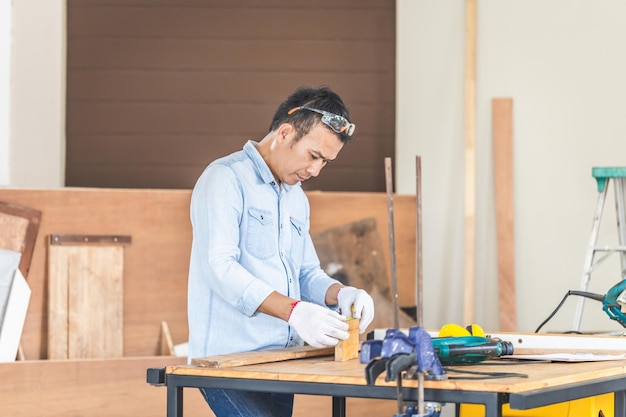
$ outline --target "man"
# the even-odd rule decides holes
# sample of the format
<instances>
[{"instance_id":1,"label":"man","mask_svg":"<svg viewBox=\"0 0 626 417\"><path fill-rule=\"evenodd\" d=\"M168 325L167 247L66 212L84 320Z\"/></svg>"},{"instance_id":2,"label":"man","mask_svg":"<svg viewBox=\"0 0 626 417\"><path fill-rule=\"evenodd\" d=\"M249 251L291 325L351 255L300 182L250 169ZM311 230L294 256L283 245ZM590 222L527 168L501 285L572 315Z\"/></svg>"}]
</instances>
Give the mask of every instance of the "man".
<instances>
[{"instance_id":1,"label":"man","mask_svg":"<svg viewBox=\"0 0 626 417\"><path fill-rule=\"evenodd\" d=\"M297 89L276 110L268 133L260 142L248 141L241 150L211 163L198 179L192 194L190 215L193 228L193 239L190 263L188 297L189 331L189 358L248 351L283 348L308 344L315 347L333 346L348 338L346 317L359 318L361 334L373 320L374 306L372 299L364 290L345 286L330 277L322 270L309 233L310 207L300 183L318 175L324 166L335 159L345 143L351 138L356 126L349 122L348 110L339 95L326 87ZM271 394L231 390L201 389L203 395L217 417L234 416L292 416L294 394Z\"/></svg>"}]
</instances>

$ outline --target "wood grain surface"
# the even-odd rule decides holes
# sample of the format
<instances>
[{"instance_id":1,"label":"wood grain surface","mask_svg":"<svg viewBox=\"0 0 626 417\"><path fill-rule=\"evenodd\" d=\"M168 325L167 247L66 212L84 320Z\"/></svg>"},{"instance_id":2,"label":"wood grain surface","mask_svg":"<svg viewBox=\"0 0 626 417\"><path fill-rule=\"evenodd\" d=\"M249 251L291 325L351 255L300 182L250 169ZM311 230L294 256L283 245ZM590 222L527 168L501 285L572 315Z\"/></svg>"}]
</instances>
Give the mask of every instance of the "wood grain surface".
<instances>
[{"instance_id":1,"label":"wood grain surface","mask_svg":"<svg viewBox=\"0 0 626 417\"><path fill-rule=\"evenodd\" d=\"M515 273L515 245L514 222L514 169L513 138L513 98L493 98L492 103L492 125L495 191L498 271L499 323L501 331L510 332L516 330L516 296Z\"/></svg>"},{"instance_id":2,"label":"wood grain surface","mask_svg":"<svg viewBox=\"0 0 626 417\"><path fill-rule=\"evenodd\" d=\"M123 356L123 246L81 245L62 245L50 244L48 257L49 267L49 320L48 359L105 358Z\"/></svg>"},{"instance_id":3,"label":"wood grain surface","mask_svg":"<svg viewBox=\"0 0 626 417\"><path fill-rule=\"evenodd\" d=\"M124 356L156 355L160 353L160 324L163 319L168 322L174 344L185 342L187 338L186 286L191 242L191 228L189 217L190 190L106 189L102 188L22 189L0 188L0 200L35 208L43 212L33 255L28 281L33 292L21 342L27 358L38 359L47 357L48 323L47 278L47 239L50 234L132 235L132 244L125 248L124 275ZM379 237L387 236L387 201L384 193L370 193L308 192L311 209L311 234L370 217L375 218ZM394 208L397 228L396 233L397 265L400 305L413 306L415 302L415 196L395 195ZM382 257L388 270L388 246L382 245Z\"/></svg>"},{"instance_id":4,"label":"wood grain surface","mask_svg":"<svg viewBox=\"0 0 626 417\"><path fill-rule=\"evenodd\" d=\"M0 363L0 408L3 416L30 417L65 417L70 416L109 417L144 417L165 416L167 392L166 387L155 387L146 383L146 369L151 368L184 365L187 358L167 357L134 357L113 359L28 361L17 363ZM328 417L331 413L331 398L311 395L296 395L293 417ZM347 398L348 417L371 415L393 415L396 401ZM210 417L214 416L198 390L185 390L183 411L185 417ZM33 401L33 394L38 388L37 401Z\"/></svg>"},{"instance_id":5,"label":"wood grain surface","mask_svg":"<svg viewBox=\"0 0 626 417\"><path fill-rule=\"evenodd\" d=\"M368 329L387 327L394 327L394 306L387 265L385 261L385 250L390 251L390 245L383 245L378 220L372 216L360 220L335 227L313 234L312 239L315 245L322 268L331 276L345 284L363 289L371 295L374 301L375 309L375 317ZM398 315L400 326L404 327L416 324L406 313L399 311ZM414 279L409 280L404 279L405 286L414 285ZM404 247L401 254L406 255L408 247ZM366 338L364 333L360 339Z\"/></svg>"},{"instance_id":6,"label":"wood grain surface","mask_svg":"<svg viewBox=\"0 0 626 417\"><path fill-rule=\"evenodd\" d=\"M359 326L360 320L356 319L352 319L347 321L349 325L349 339L339 341L334 350L334 355L335 361L341 362L357 358L359 357L359 350L360 346L359 337Z\"/></svg>"},{"instance_id":7,"label":"wood grain surface","mask_svg":"<svg viewBox=\"0 0 626 417\"><path fill-rule=\"evenodd\" d=\"M476 252L475 248L476 224L476 50L477 0L466 0L465 47L465 217L464 250L464 312L463 323L474 323L475 309L475 258Z\"/></svg>"},{"instance_id":8,"label":"wood grain surface","mask_svg":"<svg viewBox=\"0 0 626 417\"><path fill-rule=\"evenodd\" d=\"M532 361L506 366L501 359L474 365L470 368L461 366L451 368L447 375L463 376L463 370L490 372L511 372L525 375L528 377L493 378L489 379L450 379L439 381L425 380L425 388L463 390L513 393L543 389L601 378L626 374L626 360L570 363L548 363ZM178 375L212 376L255 379L312 382L335 384L349 384L366 385L365 374L365 366L356 359L344 362L335 362L333 358L321 357L317 358L226 368L206 368L190 366L167 366L167 372ZM394 381L387 383L381 375L376 381L376 385L395 386ZM416 388L418 380L404 380L403 386Z\"/></svg>"},{"instance_id":9,"label":"wood grain surface","mask_svg":"<svg viewBox=\"0 0 626 417\"><path fill-rule=\"evenodd\" d=\"M2 416L29 417L63 417L72 416L107 417L111 416L124 417L143 417L166 416L166 389L152 386L146 383L146 370L150 367L163 367L174 364L185 364L186 358L158 357L136 357L111 359L26 361L19 363L0 363L0 408ZM185 417L205 417L213 415L199 393L190 393L185 396L184 412Z\"/></svg>"},{"instance_id":10,"label":"wood grain surface","mask_svg":"<svg viewBox=\"0 0 626 417\"><path fill-rule=\"evenodd\" d=\"M165 414L166 389L149 386L144 380L147 367L184 364L187 358L147 356L161 354L161 321L168 323L173 343L181 343L187 340L186 282L191 242L191 226L189 220L189 202L192 190L85 188L34 189L1 188L0 200L35 208L43 213L35 245L28 281L33 292L21 343L27 361L0 365L0 372L4 377L0 385L0 402L3 413L23 417L86 415L94 417L115 416L147 417ZM48 316L47 239L51 233L105 235L132 235L132 243L124 251L124 359L40 360L47 357ZM311 206L311 234L369 217L376 218L380 237L387 236L387 211L385 193L307 192ZM401 305L414 305L415 231L415 196L394 196L396 223L403 225L396 232L397 263ZM394 400L348 399L348 415L393 415L396 405ZM330 398L297 394L294 416L319 417L330 415ZM213 415L198 391L193 390L185 395L185 417L208 417ZM37 402L32 400L34 387L43 387ZM388 263L388 248L383 244L383 260Z\"/></svg>"},{"instance_id":11,"label":"wood grain surface","mask_svg":"<svg viewBox=\"0 0 626 417\"><path fill-rule=\"evenodd\" d=\"M245 352L198 358L192 359L192 365L207 368L227 368L243 366L255 364L276 362L302 358L335 355L335 347L321 348L316 348L309 346L296 347L258 351Z\"/></svg>"},{"instance_id":12,"label":"wood grain surface","mask_svg":"<svg viewBox=\"0 0 626 417\"><path fill-rule=\"evenodd\" d=\"M16 252L21 253L21 257L19 267L21 273L27 280L29 272L35 244L39 229L42 212L36 209L16 204L10 202L0 201L0 248Z\"/></svg>"}]
</instances>

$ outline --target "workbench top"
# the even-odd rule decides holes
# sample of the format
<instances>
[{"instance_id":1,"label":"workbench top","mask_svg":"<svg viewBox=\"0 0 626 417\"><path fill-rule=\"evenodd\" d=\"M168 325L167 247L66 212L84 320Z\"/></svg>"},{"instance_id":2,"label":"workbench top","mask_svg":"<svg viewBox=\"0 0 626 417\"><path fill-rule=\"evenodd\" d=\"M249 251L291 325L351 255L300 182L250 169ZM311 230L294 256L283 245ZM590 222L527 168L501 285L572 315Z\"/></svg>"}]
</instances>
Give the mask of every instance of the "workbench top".
<instances>
[{"instance_id":1,"label":"workbench top","mask_svg":"<svg viewBox=\"0 0 626 417\"><path fill-rule=\"evenodd\" d=\"M586 362L561 362L513 361L504 359L489 361L475 365L455 365L447 372L448 380L426 380L424 385L425 389L444 389L486 392L519 393L562 386L569 384L622 375L626 374L626 360ZM310 382L328 384L366 385L365 374L365 366L356 359L343 362L335 362L332 356L328 356L224 368L210 368L187 365L174 365L166 368L166 374L193 376L220 377L279 381ZM473 377L456 371L507 372L529 375L527 377L515 377L480 379L451 379L460 376ZM377 380L378 386L395 386L395 382L386 383L382 373ZM403 380L403 387L417 387L417 380Z\"/></svg>"}]
</instances>

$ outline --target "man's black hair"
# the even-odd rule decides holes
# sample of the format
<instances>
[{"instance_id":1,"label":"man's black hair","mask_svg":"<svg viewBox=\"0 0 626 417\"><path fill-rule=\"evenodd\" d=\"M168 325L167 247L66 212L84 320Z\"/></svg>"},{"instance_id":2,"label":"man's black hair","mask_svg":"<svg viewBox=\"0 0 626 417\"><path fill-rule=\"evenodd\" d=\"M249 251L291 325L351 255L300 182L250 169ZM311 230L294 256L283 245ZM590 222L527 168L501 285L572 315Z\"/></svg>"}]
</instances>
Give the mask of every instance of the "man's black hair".
<instances>
[{"instance_id":1,"label":"man's black hair","mask_svg":"<svg viewBox=\"0 0 626 417\"><path fill-rule=\"evenodd\" d=\"M295 140L297 140L308 133L317 123L321 123L321 115L315 112L298 110L288 114L290 110L301 106L305 106L333 113L342 116L348 120L350 120L348 108L339 95L326 86L316 87L299 87L279 105L273 117L269 130L270 132L276 129L283 123L289 123L293 125L297 132ZM339 138L344 144L352 138L344 133L336 133Z\"/></svg>"}]
</instances>

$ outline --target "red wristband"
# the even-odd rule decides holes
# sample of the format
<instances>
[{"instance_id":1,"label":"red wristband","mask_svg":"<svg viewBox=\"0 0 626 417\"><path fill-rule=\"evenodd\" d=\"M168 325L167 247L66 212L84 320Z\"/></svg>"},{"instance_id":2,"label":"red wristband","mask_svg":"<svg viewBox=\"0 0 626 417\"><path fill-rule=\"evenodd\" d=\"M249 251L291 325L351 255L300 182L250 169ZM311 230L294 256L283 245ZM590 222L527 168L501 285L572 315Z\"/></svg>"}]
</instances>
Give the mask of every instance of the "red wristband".
<instances>
[{"instance_id":1,"label":"red wristband","mask_svg":"<svg viewBox=\"0 0 626 417\"><path fill-rule=\"evenodd\" d=\"M294 309L298 304L302 300L297 300L291 303L291 307L288 319L289 320Z\"/></svg>"}]
</instances>

